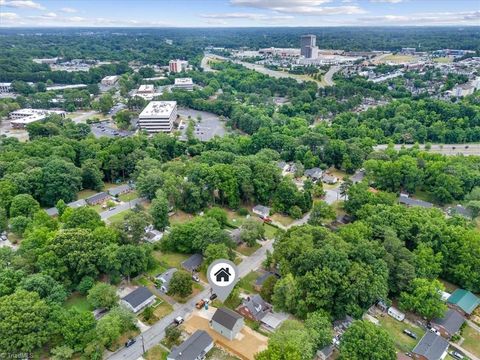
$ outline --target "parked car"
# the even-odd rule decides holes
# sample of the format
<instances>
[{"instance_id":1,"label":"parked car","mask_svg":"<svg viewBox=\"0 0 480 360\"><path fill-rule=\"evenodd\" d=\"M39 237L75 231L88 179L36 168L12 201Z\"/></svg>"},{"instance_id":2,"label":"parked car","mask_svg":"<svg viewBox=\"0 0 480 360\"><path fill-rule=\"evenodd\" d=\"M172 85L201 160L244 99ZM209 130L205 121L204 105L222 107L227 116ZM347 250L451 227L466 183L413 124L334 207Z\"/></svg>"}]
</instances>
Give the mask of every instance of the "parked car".
<instances>
[{"instance_id":1,"label":"parked car","mask_svg":"<svg viewBox=\"0 0 480 360\"><path fill-rule=\"evenodd\" d=\"M192 278L195 282L200 282L200 277L199 279L198 275L194 274L193 273Z\"/></svg>"},{"instance_id":2,"label":"parked car","mask_svg":"<svg viewBox=\"0 0 480 360\"><path fill-rule=\"evenodd\" d=\"M203 306L204 308L205 302L202 298L202 300L198 301L195 306L196 306L197 309L201 309Z\"/></svg>"},{"instance_id":3,"label":"parked car","mask_svg":"<svg viewBox=\"0 0 480 360\"><path fill-rule=\"evenodd\" d=\"M211 302L212 301L216 299L217 298L217 294L213 293L210 297Z\"/></svg>"},{"instance_id":4,"label":"parked car","mask_svg":"<svg viewBox=\"0 0 480 360\"><path fill-rule=\"evenodd\" d=\"M136 341L135 339L128 339L126 343L125 342L125 347L129 347L133 345Z\"/></svg>"},{"instance_id":5,"label":"parked car","mask_svg":"<svg viewBox=\"0 0 480 360\"><path fill-rule=\"evenodd\" d=\"M460 360L464 359L464 356L460 353L456 351L452 351L451 350L450 355L453 357Z\"/></svg>"},{"instance_id":6,"label":"parked car","mask_svg":"<svg viewBox=\"0 0 480 360\"><path fill-rule=\"evenodd\" d=\"M407 329L405 329L404 328L403 333L410 337L414 339L417 339L417 335L411 331Z\"/></svg>"},{"instance_id":7,"label":"parked car","mask_svg":"<svg viewBox=\"0 0 480 360\"><path fill-rule=\"evenodd\" d=\"M439 331L436 329L432 327L431 329L430 327L429 331L434 332L432 333L436 333L435 334L440 336L441 335Z\"/></svg>"},{"instance_id":8,"label":"parked car","mask_svg":"<svg viewBox=\"0 0 480 360\"><path fill-rule=\"evenodd\" d=\"M184 319L180 316L179 316L174 319L174 323L178 325L182 324L184 321Z\"/></svg>"}]
</instances>

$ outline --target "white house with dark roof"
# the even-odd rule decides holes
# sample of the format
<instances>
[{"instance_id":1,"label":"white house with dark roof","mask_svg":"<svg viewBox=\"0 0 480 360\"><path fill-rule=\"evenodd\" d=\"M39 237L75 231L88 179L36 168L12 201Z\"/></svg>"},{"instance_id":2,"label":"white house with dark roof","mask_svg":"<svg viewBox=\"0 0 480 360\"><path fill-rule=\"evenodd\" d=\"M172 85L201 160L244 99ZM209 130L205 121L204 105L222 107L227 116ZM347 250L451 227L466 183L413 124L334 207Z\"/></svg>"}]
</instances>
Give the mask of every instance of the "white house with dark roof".
<instances>
[{"instance_id":1,"label":"white house with dark roof","mask_svg":"<svg viewBox=\"0 0 480 360\"><path fill-rule=\"evenodd\" d=\"M206 354L213 348L214 344L213 340L207 332L203 330L196 330L190 337L177 347L173 347L171 353L167 356L167 360L200 360L204 359Z\"/></svg>"},{"instance_id":2,"label":"white house with dark roof","mask_svg":"<svg viewBox=\"0 0 480 360\"><path fill-rule=\"evenodd\" d=\"M150 292L152 291L145 287L139 287L121 299L121 304L123 305L135 313L137 313L146 307L150 305L156 300L156 296Z\"/></svg>"},{"instance_id":3,"label":"white house with dark roof","mask_svg":"<svg viewBox=\"0 0 480 360\"><path fill-rule=\"evenodd\" d=\"M171 268L161 274L156 276L156 280L158 280L161 284L159 289L165 293L169 292L169 285L174 273L177 272L177 268Z\"/></svg>"},{"instance_id":4,"label":"white house with dark roof","mask_svg":"<svg viewBox=\"0 0 480 360\"><path fill-rule=\"evenodd\" d=\"M217 332L229 340L233 340L244 326L244 320L242 316L235 312L229 309L225 308L218 308L214 314L210 322L210 326Z\"/></svg>"},{"instance_id":5,"label":"white house with dark roof","mask_svg":"<svg viewBox=\"0 0 480 360\"><path fill-rule=\"evenodd\" d=\"M186 270L190 272L194 272L198 270L198 269L201 265L203 261L203 255L201 254L193 254L193 255L181 263L182 267Z\"/></svg>"},{"instance_id":6,"label":"white house with dark roof","mask_svg":"<svg viewBox=\"0 0 480 360\"><path fill-rule=\"evenodd\" d=\"M304 175L309 178L313 181L316 181L322 178L323 172L323 170L317 167L309 169L308 169L304 171Z\"/></svg>"},{"instance_id":7,"label":"white house with dark roof","mask_svg":"<svg viewBox=\"0 0 480 360\"><path fill-rule=\"evenodd\" d=\"M256 205L252 210L253 213L263 218L269 217L271 208L262 205Z\"/></svg>"}]
</instances>

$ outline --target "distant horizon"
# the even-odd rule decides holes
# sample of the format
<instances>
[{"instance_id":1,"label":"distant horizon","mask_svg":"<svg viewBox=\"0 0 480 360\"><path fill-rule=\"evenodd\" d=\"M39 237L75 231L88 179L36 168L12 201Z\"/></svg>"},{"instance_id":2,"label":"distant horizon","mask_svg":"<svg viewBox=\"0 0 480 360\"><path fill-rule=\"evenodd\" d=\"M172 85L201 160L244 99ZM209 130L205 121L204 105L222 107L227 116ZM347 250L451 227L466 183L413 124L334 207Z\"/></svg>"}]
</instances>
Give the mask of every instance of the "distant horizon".
<instances>
[{"instance_id":1,"label":"distant horizon","mask_svg":"<svg viewBox=\"0 0 480 360\"><path fill-rule=\"evenodd\" d=\"M309 27L321 25L321 27L347 27L384 26L395 27L412 26L416 27L435 26L480 26L480 7L475 0L440 1L424 0L200 0L178 0L174 2L163 0L62 0L0 0L0 28L32 27L39 28L47 27L74 28L79 27L148 28L211 28L280 27Z\"/></svg>"}]
</instances>

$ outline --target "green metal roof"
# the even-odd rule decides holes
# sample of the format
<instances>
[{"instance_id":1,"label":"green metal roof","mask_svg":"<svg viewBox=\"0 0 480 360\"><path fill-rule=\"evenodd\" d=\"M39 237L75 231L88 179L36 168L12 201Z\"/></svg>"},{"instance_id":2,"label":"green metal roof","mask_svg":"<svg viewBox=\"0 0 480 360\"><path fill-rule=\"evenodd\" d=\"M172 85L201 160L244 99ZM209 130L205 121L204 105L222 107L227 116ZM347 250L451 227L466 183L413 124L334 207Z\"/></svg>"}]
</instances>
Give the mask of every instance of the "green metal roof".
<instances>
[{"instance_id":1,"label":"green metal roof","mask_svg":"<svg viewBox=\"0 0 480 360\"><path fill-rule=\"evenodd\" d=\"M448 299L448 303L453 304L457 306L465 312L465 313L470 314L474 311L476 307L480 305L480 298L479 298L469 291L462 289L456 289Z\"/></svg>"}]
</instances>

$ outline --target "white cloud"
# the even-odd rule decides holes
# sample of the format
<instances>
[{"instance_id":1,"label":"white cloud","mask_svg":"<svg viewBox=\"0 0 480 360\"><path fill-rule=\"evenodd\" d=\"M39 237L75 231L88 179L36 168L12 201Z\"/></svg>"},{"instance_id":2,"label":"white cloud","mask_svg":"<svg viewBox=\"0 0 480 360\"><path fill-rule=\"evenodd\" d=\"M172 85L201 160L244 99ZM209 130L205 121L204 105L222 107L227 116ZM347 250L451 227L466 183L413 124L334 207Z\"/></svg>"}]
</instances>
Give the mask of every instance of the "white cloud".
<instances>
[{"instance_id":1,"label":"white cloud","mask_svg":"<svg viewBox=\"0 0 480 360\"><path fill-rule=\"evenodd\" d=\"M404 1L402 0L370 0L370 2L377 3L400 3Z\"/></svg>"},{"instance_id":2,"label":"white cloud","mask_svg":"<svg viewBox=\"0 0 480 360\"><path fill-rule=\"evenodd\" d=\"M245 19L255 21L269 21L269 20L273 21L286 20L293 19L293 16L285 15L270 15L255 13L237 13L219 13L201 14L200 17L208 19L216 19L218 24L219 20L225 23L224 19Z\"/></svg>"},{"instance_id":3,"label":"white cloud","mask_svg":"<svg viewBox=\"0 0 480 360\"><path fill-rule=\"evenodd\" d=\"M309 16L340 15L365 14L365 11L356 5L334 6L321 6L324 4L330 3L332 0L231 0L232 5L262 9L267 9L278 13L295 14Z\"/></svg>"},{"instance_id":4,"label":"white cloud","mask_svg":"<svg viewBox=\"0 0 480 360\"><path fill-rule=\"evenodd\" d=\"M17 20L20 18L16 13L8 12L0 12L0 19L3 21L8 21L8 22Z\"/></svg>"},{"instance_id":5,"label":"white cloud","mask_svg":"<svg viewBox=\"0 0 480 360\"><path fill-rule=\"evenodd\" d=\"M10 7L15 8L27 8L34 9L42 10L46 9L42 5L31 0L0 0L0 6Z\"/></svg>"},{"instance_id":6,"label":"white cloud","mask_svg":"<svg viewBox=\"0 0 480 360\"><path fill-rule=\"evenodd\" d=\"M78 11L77 9L69 7L64 7L60 9L62 12L69 13L77 13Z\"/></svg>"},{"instance_id":7,"label":"white cloud","mask_svg":"<svg viewBox=\"0 0 480 360\"><path fill-rule=\"evenodd\" d=\"M364 23L374 23L384 25L477 25L480 20L480 11L464 11L462 12L449 12L427 13L416 13L408 15L393 15L371 16L359 18L358 20Z\"/></svg>"}]
</instances>

